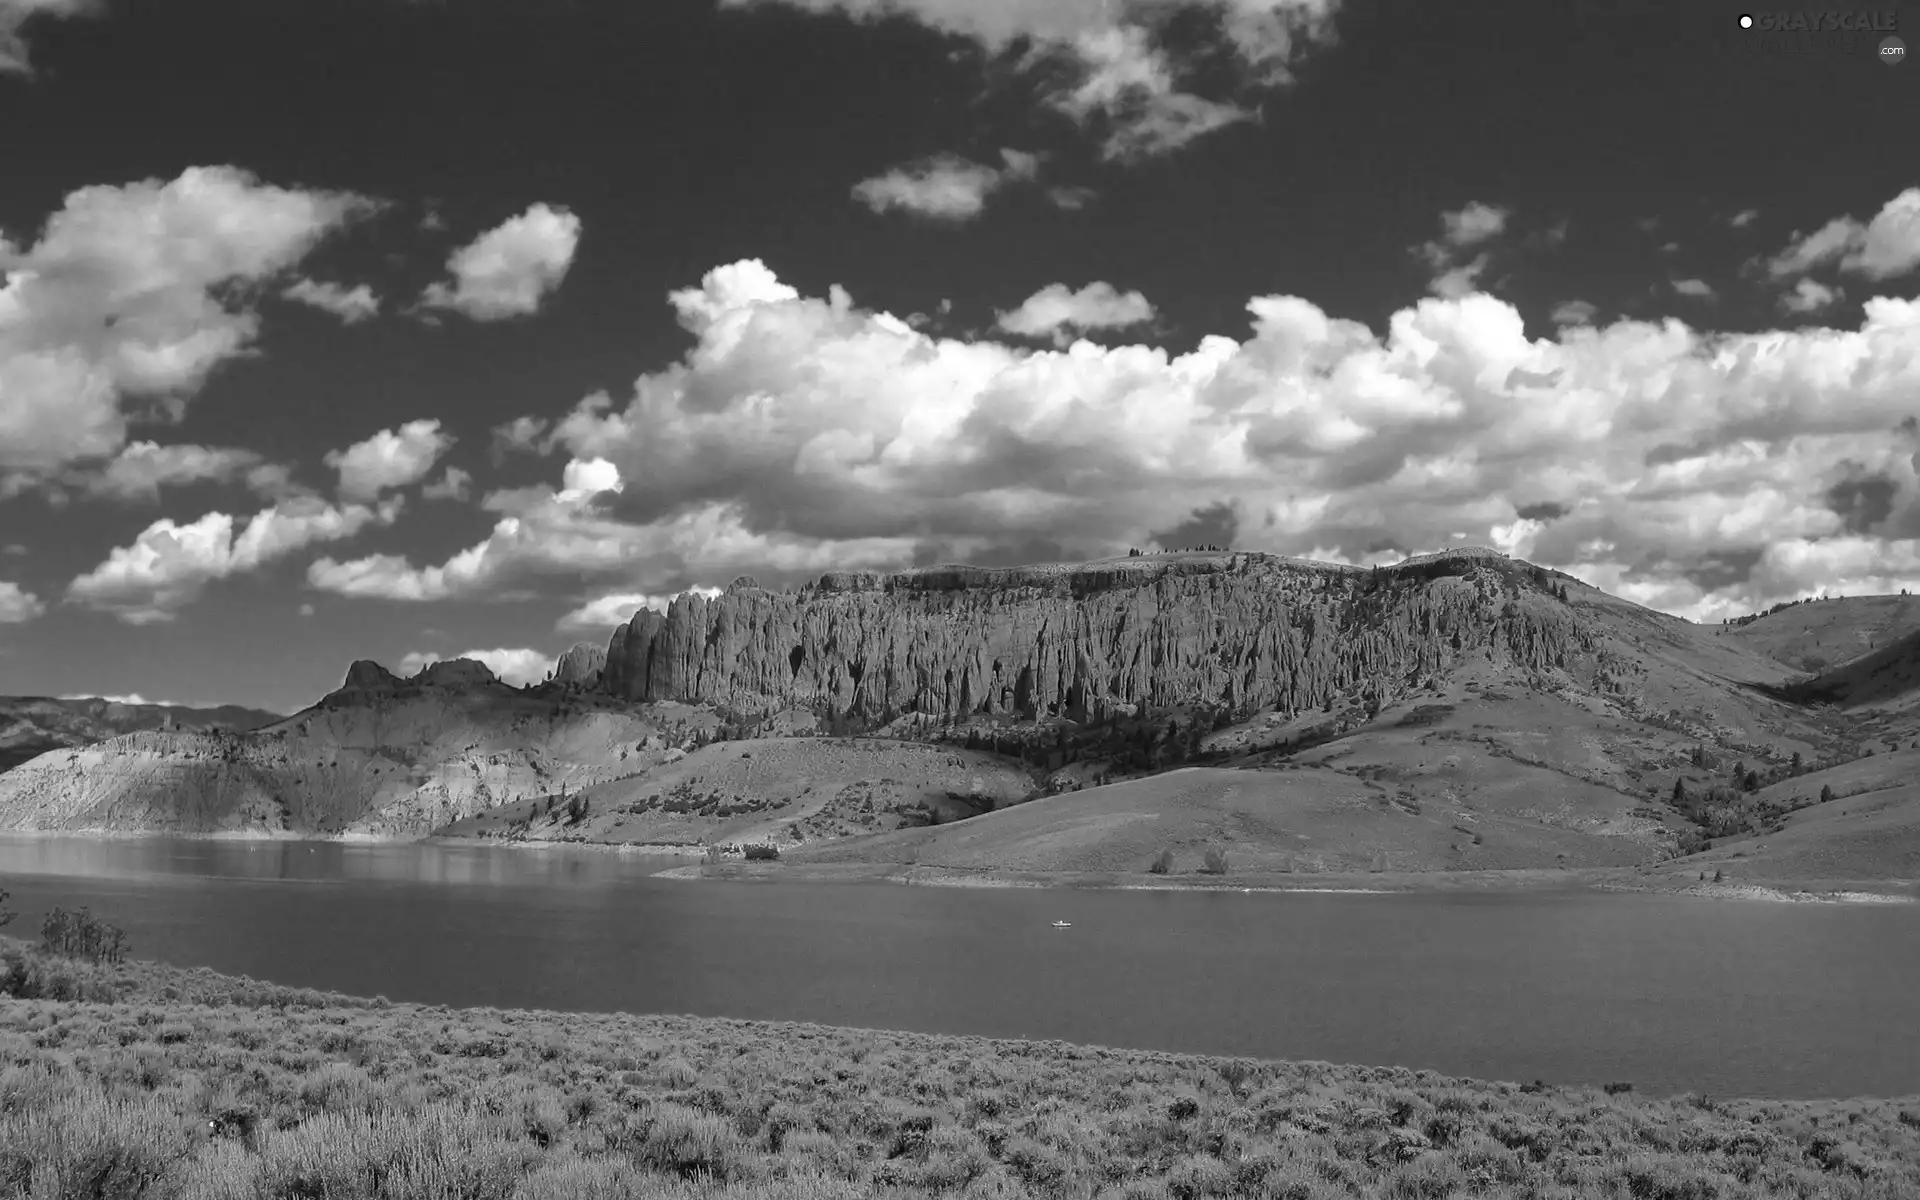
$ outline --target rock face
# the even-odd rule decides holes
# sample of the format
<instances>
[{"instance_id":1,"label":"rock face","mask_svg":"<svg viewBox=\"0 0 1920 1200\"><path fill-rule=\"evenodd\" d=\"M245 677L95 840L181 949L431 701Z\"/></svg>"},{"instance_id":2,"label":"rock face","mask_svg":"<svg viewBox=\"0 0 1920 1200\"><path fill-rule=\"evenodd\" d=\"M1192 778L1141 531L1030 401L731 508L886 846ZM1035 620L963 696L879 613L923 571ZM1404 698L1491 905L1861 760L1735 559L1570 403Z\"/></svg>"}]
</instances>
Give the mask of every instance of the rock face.
<instances>
[{"instance_id":1,"label":"rock face","mask_svg":"<svg viewBox=\"0 0 1920 1200\"><path fill-rule=\"evenodd\" d=\"M496 682L496 677L487 665L472 659L461 658L430 663L407 682L419 686L448 687L459 688L474 687Z\"/></svg>"},{"instance_id":2,"label":"rock face","mask_svg":"<svg viewBox=\"0 0 1920 1200\"><path fill-rule=\"evenodd\" d=\"M1000 713L1097 719L1113 710L1202 702L1242 708L1309 709L1346 690L1370 685L1387 701L1465 654L1536 670L1569 669L1595 649L1596 637L1568 604L1551 594L1548 576L1489 550L1464 550L1374 571L1238 553L1155 555L1056 567L996 570L951 565L898 574L831 573L795 593L770 593L742 579L720 597L679 596L665 615L644 609L612 635L607 651L604 690L630 700L704 702L755 712L795 703L865 713Z\"/></svg>"},{"instance_id":3,"label":"rock face","mask_svg":"<svg viewBox=\"0 0 1920 1200\"><path fill-rule=\"evenodd\" d=\"M560 684L593 687L598 685L607 662L607 649L603 646L588 642L578 642L561 655L555 667L553 681Z\"/></svg>"}]
</instances>

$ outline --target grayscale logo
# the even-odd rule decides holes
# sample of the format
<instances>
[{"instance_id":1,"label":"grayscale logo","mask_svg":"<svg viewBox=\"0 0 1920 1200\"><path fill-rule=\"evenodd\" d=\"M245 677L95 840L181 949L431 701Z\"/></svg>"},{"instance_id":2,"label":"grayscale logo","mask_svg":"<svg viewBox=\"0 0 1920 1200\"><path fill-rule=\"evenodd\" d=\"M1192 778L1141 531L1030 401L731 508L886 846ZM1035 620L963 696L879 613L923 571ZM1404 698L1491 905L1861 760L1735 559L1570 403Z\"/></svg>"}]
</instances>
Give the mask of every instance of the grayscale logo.
<instances>
[{"instance_id":1,"label":"grayscale logo","mask_svg":"<svg viewBox=\"0 0 1920 1200\"><path fill-rule=\"evenodd\" d=\"M1878 53L1879 59L1884 65L1891 66L1898 65L1904 61L1906 54L1906 46L1903 40L1897 36L1889 36L1880 43Z\"/></svg>"}]
</instances>

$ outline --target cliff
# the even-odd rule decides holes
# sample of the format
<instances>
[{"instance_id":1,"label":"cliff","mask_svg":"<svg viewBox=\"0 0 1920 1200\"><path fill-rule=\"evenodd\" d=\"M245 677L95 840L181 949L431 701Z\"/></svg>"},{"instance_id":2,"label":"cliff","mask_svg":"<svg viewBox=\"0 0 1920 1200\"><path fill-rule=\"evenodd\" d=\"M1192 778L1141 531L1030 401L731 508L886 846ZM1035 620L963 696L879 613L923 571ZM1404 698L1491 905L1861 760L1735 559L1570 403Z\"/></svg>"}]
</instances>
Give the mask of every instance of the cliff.
<instances>
[{"instance_id":1,"label":"cliff","mask_svg":"<svg viewBox=\"0 0 1920 1200\"><path fill-rule=\"evenodd\" d=\"M573 686L594 687L599 684L607 661L607 649L603 646L588 642L578 642L562 654L556 664L552 681L559 684Z\"/></svg>"},{"instance_id":2,"label":"cliff","mask_svg":"<svg viewBox=\"0 0 1920 1200\"><path fill-rule=\"evenodd\" d=\"M1234 708L1304 711L1356 687L1373 686L1384 701L1467 655L1539 672L1573 668L1592 658L1596 633L1535 569L1486 550L1467 550L1374 571L1251 554L1191 554L1112 559L1073 566L991 570L949 565L892 575L833 573L794 593L772 593L741 580L717 598L681 595L664 615L646 609L615 631L608 646L603 688L623 699L723 704L754 712L796 703L869 713L1018 714L1096 719L1117 710L1206 702Z\"/></svg>"}]
</instances>

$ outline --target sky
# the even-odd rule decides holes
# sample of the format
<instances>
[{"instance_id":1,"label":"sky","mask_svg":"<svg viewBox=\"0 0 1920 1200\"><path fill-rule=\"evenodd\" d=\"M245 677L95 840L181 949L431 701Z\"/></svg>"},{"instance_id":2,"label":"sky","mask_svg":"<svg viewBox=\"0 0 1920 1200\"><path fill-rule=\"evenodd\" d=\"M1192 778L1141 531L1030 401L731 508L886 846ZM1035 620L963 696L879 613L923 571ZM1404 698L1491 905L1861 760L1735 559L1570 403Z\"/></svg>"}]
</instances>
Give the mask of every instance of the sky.
<instances>
[{"instance_id":1,"label":"sky","mask_svg":"<svg viewBox=\"0 0 1920 1200\"><path fill-rule=\"evenodd\" d=\"M1742 30L1740 4L1622 0L645 0L0 0L0 694L104 695L294 711L333 688L358 657L402 670L467 653L514 681L540 678L558 652L684 590L799 584L825 570L1060 561L1200 543L1365 565L1460 544L1491 545L1666 612L1712 622L1791 598L1920 588L1920 164L1909 148L1920 108L1920 65L1877 61L1885 31L1920 32L1920 6L1773 10Z\"/></svg>"}]
</instances>

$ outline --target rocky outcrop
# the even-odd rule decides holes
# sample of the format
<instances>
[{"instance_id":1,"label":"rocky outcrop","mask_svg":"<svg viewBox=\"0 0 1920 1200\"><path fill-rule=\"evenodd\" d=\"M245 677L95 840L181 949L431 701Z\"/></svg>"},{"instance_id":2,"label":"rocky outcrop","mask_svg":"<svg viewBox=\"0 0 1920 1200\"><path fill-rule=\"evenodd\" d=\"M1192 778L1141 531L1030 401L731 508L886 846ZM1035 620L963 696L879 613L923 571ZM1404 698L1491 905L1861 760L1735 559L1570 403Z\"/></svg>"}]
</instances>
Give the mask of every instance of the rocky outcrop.
<instances>
[{"instance_id":1,"label":"rocky outcrop","mask_svg":"<svg viewBox=\"0 0 1920 1200\"><path fill-rule=\"evenodd\" d=\"M497 682L497 676L484 664L474 659L460 658L430 663L407 682L417 686L461 688L471 688Z\"/></svg>"},{"instance_id":2,"label":"rocky outcrop","mask_svg":"<svg viewBox=\"0 0 1920 1200\"><path fill-rule=\"evenodd\" d=\"M644 609L610 638L603 688L624 699L715 703L753 712L793 704L867 713L1001 713L1097 719L1110 711L1193 703L1299 711L1323 704L1337 693L1369 687L1388 700L1463 655L1481 655L1536 671L1568 668L1595 648L1594 633L1550 589L1550 578L1494 552L1478 549L1428 557L1378 571L1236 553L1153 555L1066 566L996 570L947 565L893 575L835 572L796 592L770 593L743 579L719 597L680 595L665 615Z\"/></svg>"},{"instance_id":3,"label":"rocky outcrop","mask_svg":"<svg viewBox=\"0 0 1920 1200\"><path fill-rule=\"evenodd\" d=\"M571 686L596 687L599 683L607 661L607 647L589 642L578 642L561 655L554 669L553 682Z\"/></svg>"}]
</instances>

